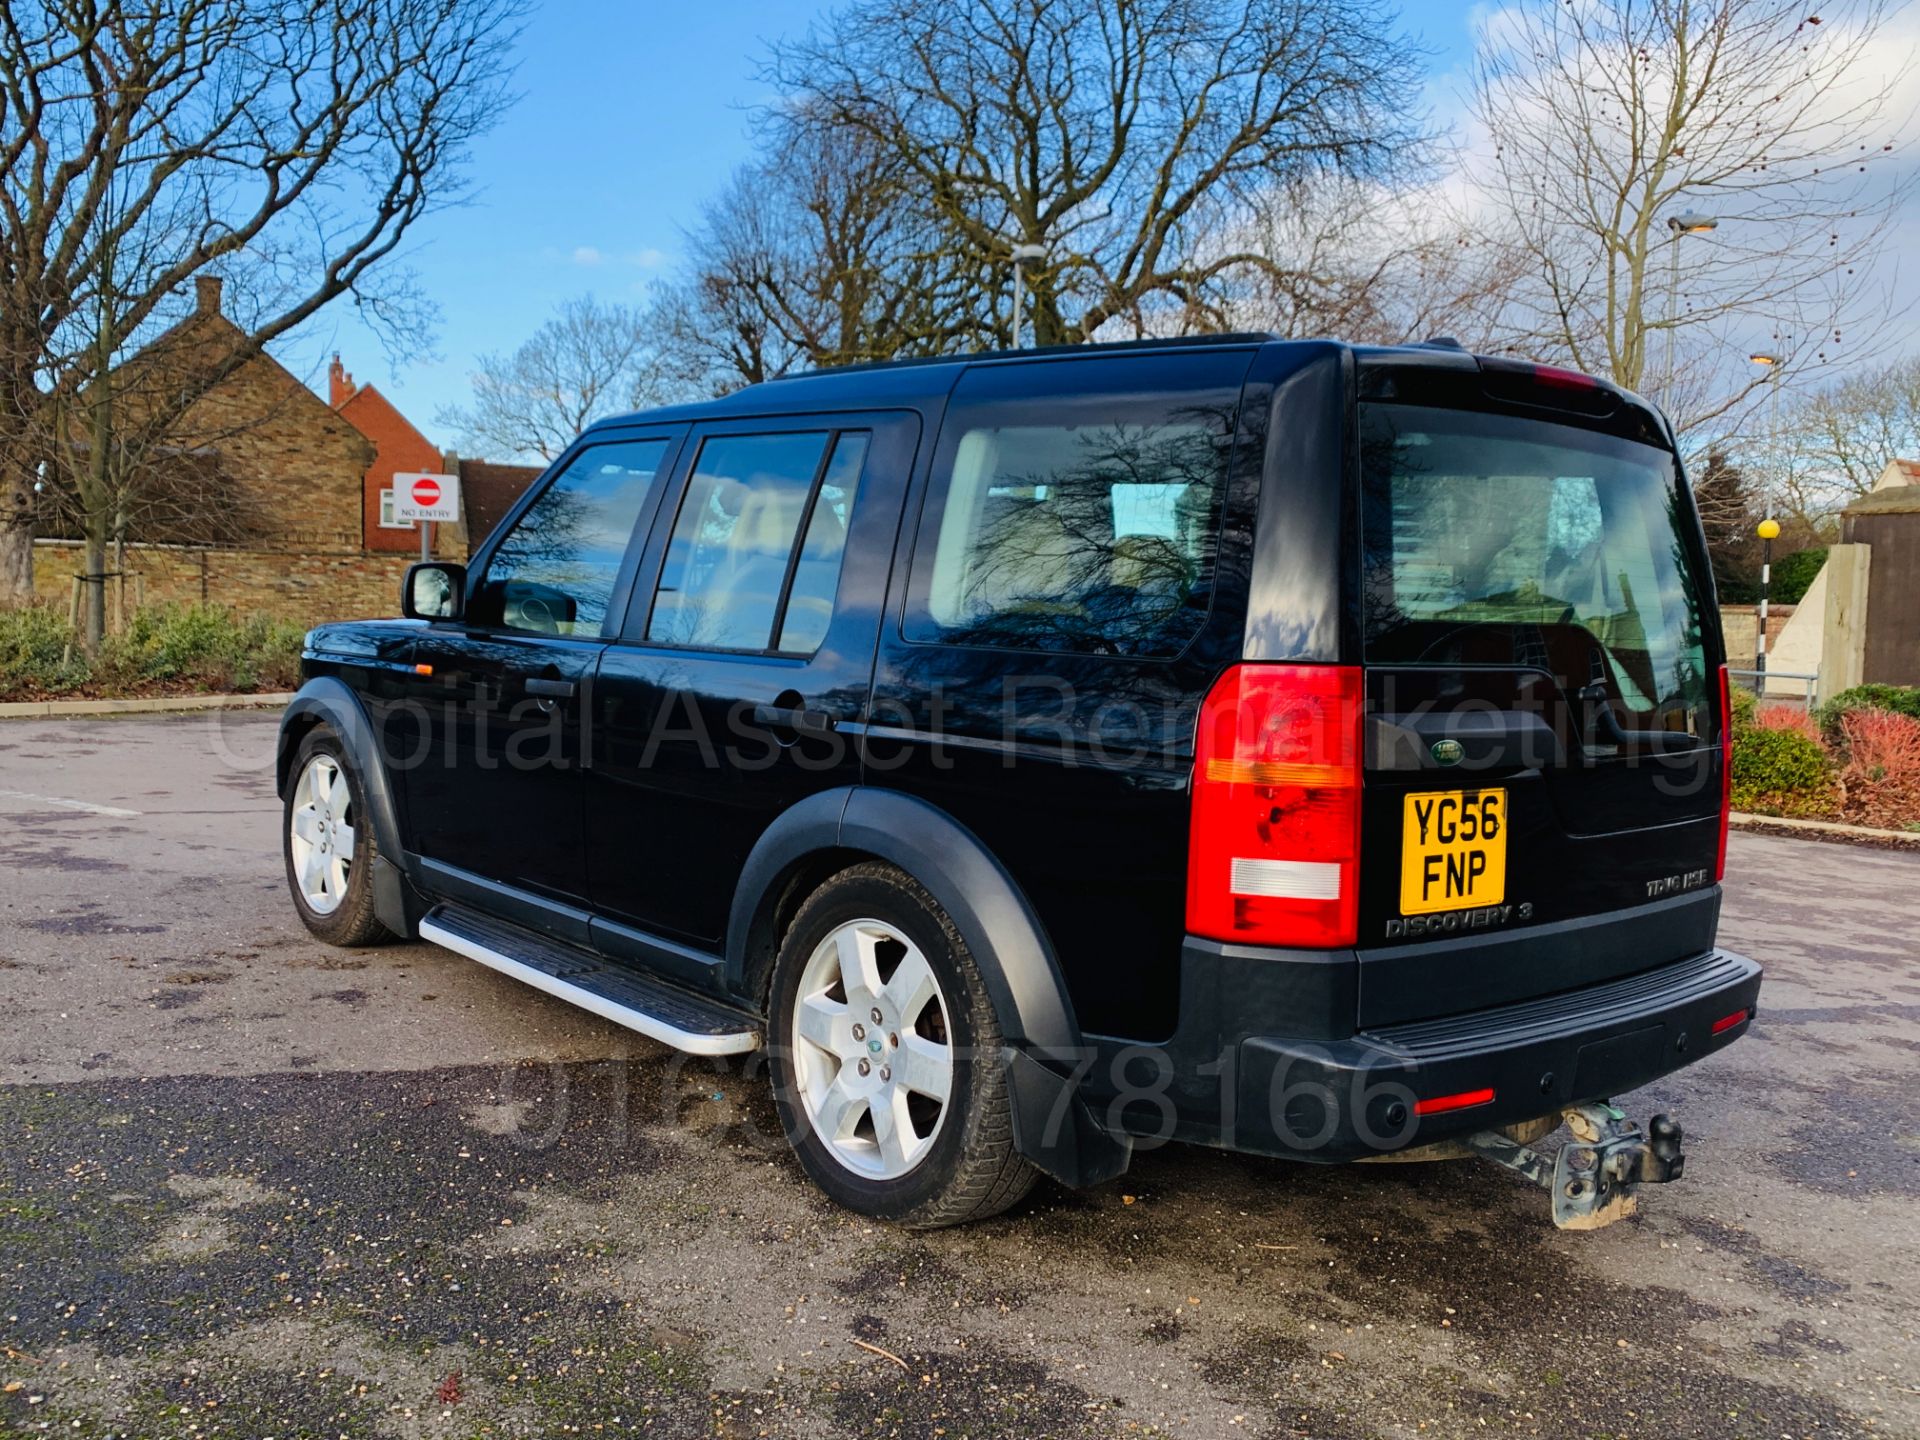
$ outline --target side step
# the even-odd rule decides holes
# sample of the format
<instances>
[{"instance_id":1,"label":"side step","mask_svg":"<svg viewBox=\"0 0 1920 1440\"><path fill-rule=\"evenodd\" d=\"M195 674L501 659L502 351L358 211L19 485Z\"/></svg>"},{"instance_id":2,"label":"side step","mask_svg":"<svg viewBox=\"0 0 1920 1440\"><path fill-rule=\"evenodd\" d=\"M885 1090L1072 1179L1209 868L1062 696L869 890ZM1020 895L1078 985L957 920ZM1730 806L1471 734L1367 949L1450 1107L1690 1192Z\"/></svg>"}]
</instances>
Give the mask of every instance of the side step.
<instances>
[{"instance_id":1,"label":"side step","mask_svg":"<svg viewBox=\"0 0 1920 1440\"><path fill-rule=\"evenodd\" d=\"M544 992L687 1053L701 1056L751 1052L761 1044L760 1028L748 1015L610 963L575 947L457 906L439 905L419 922L420 937L510 976Z\"/></svg>"}]
</instances>

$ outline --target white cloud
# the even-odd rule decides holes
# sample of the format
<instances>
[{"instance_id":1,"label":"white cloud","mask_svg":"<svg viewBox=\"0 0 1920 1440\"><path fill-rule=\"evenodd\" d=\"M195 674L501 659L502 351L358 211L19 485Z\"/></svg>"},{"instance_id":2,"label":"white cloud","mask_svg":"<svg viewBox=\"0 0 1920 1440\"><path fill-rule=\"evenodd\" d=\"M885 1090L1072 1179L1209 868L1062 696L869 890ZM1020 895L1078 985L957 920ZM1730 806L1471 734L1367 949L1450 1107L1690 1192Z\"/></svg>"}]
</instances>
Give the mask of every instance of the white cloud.
<instances>
[{"instance_id":1,"label":"white cloud","mask_svg":"<svg viewBox=\"0 0 1920 1440\"><path fill-rule=\"evenodd\" d=\"M596 246L583 245L575 248L571 253L570 259L573 264L586 267L596 267L603 263L605 256Z\"/></svg>"}]
</instances>

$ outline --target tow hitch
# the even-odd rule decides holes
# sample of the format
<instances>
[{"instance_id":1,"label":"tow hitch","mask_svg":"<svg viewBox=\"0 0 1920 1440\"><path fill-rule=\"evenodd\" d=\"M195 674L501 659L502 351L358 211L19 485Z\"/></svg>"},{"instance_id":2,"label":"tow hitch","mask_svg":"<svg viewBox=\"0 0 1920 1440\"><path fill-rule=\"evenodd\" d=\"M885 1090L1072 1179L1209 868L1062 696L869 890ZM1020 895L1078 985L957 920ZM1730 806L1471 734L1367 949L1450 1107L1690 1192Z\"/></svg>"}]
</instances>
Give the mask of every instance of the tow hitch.
<instances>
[{"instance_id":1,"label":"tow hitch","mask_svg":"<svg viewBox=\"0 0 1920 1440\"><path fill-rule=\"evenodd\" d=\"M1573 1136L1553 1159L1492 1129L1467 1136L1464 1142L1475 1154L1518 1173L1550 1193L1554 1223L1560 1229L1596 1230L1636 1212L1638 1186L1643 1183L1663 1183L1681 1178L1684 1167L1682 1128L1665 1113L1653 1116L1646 1132L1608 1102L1569 1106L1562 1114Z\"/></svg>"}]
</instances>

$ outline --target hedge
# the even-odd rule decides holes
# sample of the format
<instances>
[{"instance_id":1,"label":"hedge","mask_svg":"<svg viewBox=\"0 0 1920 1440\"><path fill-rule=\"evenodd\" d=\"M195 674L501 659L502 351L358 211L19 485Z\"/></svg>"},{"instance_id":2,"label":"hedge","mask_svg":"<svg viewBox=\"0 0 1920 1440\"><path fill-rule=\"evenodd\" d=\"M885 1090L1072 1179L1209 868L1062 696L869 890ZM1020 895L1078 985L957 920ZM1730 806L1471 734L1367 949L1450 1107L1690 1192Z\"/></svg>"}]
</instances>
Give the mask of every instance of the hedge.
<instances>
[{"instance_id":1,"label":"hedge","mask_svg":"<svg viewBox=\"0 0 1920 1440\"><path fill-rule=\"evenodd\" d=\"M1822 733L1830 743L1840 743L1843 719L1849 714L1861 710L1877 709L1920 719L1920 688L1882 684L1867 684L1841 691L1819 707L1818 717Z\"/></svg>"}]
</instances>

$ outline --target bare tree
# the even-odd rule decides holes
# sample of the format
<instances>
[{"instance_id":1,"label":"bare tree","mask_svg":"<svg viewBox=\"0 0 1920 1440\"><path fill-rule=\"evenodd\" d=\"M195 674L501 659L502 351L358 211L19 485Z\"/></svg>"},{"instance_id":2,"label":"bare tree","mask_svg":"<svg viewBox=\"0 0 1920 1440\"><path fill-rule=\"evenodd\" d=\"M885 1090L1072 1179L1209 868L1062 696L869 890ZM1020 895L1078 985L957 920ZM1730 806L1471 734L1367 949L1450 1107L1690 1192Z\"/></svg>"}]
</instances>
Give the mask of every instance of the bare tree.
<instances>
[{"instance_id":1,"label":"bare tree","mask_svg":"<svg viewBox=\"0 0 1920 1440\"><path fill-rule=\"evenodd\" d=\"M775 46L767 77L797 103L774 124L851 129L899 162L910 202L940 220L956 272L978 274L989 288L979 308L1005 314L1011 245L1043 244L1049 258L1030 267L1034 340L1041 344L1076 342L1112 326L1149 334L1170 316L1179 328L1220 328L1234 277L1269 264L1257 251L1210 248L1208 239L1246 219L1253 196L1278 181L1319 171L1372 175L1393 174L1419 136L1404 99L1417 88L1418 56L1371 7L1356 0L963 0L936 6L913 0L855 0L799 40Z\"/></svg>"},{"instance_id":2,"label":"bare tree","mask_svg":"<svg viewBox=\"0 0 1920 1440\"><path fill-rule=\"evenodd\" d=\"M1214 243L1259 253L1266 263L1245 270L1225 313L1231 327L1264 330L1295 338L1330 335L1353 341L1394 344L1445 333L1476 349L1493 348L1505 297L1518 277L1521 255L1511 248L1489 244L1419 190L1407 195L1373 181L1321 174L1275 187L1258 197L1250 224Z\"/></svg>"},{"instance_id":3,"label":"bare tree","mask_svg":"<svg viewBox=\"0 0 1920 1440\"><path fill-rule=\"evenodd\" d=\"M689 235L685 277L659 294L651 318L665 378L694 394L719 393L801 368L937 353L992 344L991 318L979 304L986 278L984 261L956 255L904 163L859 130L781 118L766 127L767 157L740 170Z\"/></svg>"},{"instance_id":4,"label":"bare tree","mask_svg":"<svg viewBox=\"0 0 1920 1440\"><path fill-rule=\"evenodd\" d=\"M1872 488L1890 460L1920 458L1920 357L1858 374L1808 396L1790 410L1783 424L1797 460L1787 501L1797 514L1817 516Z\"/></svg>"},{"instance_id":5,"label":"bare tree","mask_svg":"<svg viewBox=\"0 0 1920 1440\"><path fill-rule=\"evenodd\" d=\"M143 401L143 422L157 433L220 381L337 297L353 293L377 320L407 291L382 291L373 284L419 217L458 198L466 144L497 117L507 99L504 54L523 0L169 0L15 0L0 12L0 599L31 596L31 488L39 465L84 428L97 470L79 487L88 575L100 577L116 511L106 472L117 413L110 376L162 323L186 280L209 271L251 274L258 308L225 344L201 348ZM103 585L90 585L89 635L99 637L104 617Z\"/></svg>"},{"instance_id":6,"label":"bare tree","mask_svg":"<svg viewBox=\"0 0 1920 1440\"><path fill-rule=\"evenodd\" d=\"M1481 222L1528 259L1502 321L1513 343L1657 395L1683 432L1724 427L1762 381L1744 362L1750 350L1777 352L1797 376L1843 353L1855 361L1872 352L1873 331L1888 307L1872 282L1902 186L1889 167L1897 123L1891 83L1900 66L1877 67L1889 10L1885 0L1842 0L1818 9L1790 0L1526 0L1490 21L1477 59L1473 106L1488 154L1474 166ZM1685 234L1667 222L1690 210L1719 222L1710 234Z\"/></svg>"},{"instance_id":7,"label":"bare tree","mask_svg":"<svg viewBox=\"0 0 1920 1440\"><path fill-rule=\"evenodd\" d=\"M510 355L484 354L471 377L475 396L469 406L441 408L435 419L460 435L463 445L490 453L552 460L592 421L654 401L659 381L648 346L649 324L640 309L615 303L601 303L590 295L567 302Z\"/></svg>"}]
</instances>

